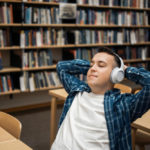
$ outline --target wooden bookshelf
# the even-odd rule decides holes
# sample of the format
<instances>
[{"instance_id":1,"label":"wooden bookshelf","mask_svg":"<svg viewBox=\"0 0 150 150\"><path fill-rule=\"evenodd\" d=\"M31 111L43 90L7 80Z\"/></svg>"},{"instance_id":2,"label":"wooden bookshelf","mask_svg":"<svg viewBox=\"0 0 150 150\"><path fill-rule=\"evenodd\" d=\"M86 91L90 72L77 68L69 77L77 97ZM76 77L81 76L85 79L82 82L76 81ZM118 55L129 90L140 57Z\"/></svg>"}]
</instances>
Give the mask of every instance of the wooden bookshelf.
<instances>
[{"instance_id":1,"label":"wooden bookshelf","mask_svg":"<svg viewBox=\"0 0 150 150\"><path fill-rule=\"evenodd\" d=\"M105 46L109 46L113 47L112 46L116 47L121 46L137 46L148 45L149 47L150 43L150 42L141 42L139 43L132 44L130 43L125 43L121 44L113 43L107 43L103 44L105 43L88 44L75 44L59 45L51 45L35 46L27 46L23 48L24 49L30 50L31 49L44 49L51 48L55 49L60 48L71 48L86 47L94 47ZM3 50L21 50L22 48L20 46L17 46L13 47L0 47L1 52Z\"/></svg>"},{"instance_id":2,"label":"wooden bookshelf","mask_svg":"<svg viewBox=\"0 0 150 150\"><path fill-rule=\"evenodd\" d=\"M150 61L150 58L142 59L138 59L140 58L137 59L125 60L124 59L124 63L129 63L142 62Z\"/></svg>"},{"instance_id":3,"label":"wooden bookshelf","mask_svg":"<svg viewBox=\"0 0 150 150\"><path fill-rule=\"evenodd\" d=\"M58 49L62 51L65 50L75 49L75 50L79 48L83 50L84 49L89 49L101 47L106 46L117 49L129 47L131 48L146 47L150 50L150 41L144 42L137 42L133 44L130 42L125 42L121 44L111 42L101 43L99 42L90 44L83 43L85 44L55 44L41 44L41 46L33 45L21 47L19 38L21 37L20 33L22 29L27 34L28 30L45 29L53 29L56 31L61 30L65 31L66 30L73 30L71 31L80 30L109 30L116 31L121 30L119 31L128 30L139 30L141 29L150 31L150 24L136 25L119 25L110 23L100 24L83 24L85 23L80 24L76 22L70 23L55 23L57 22L51 23L25 23L25 13L27 7L36 8L49 8L47 9L55 8L59 8L59 3L53 2L45 2L29 1L25 2L22 0L0 0L0 3L6 3L7 6L12 5L14 12L18 7L21 13L14 13L13 19L15 20L14 23L4 23L0 22L0 30L7 31L7 28L11 33L13 30L17 37L15 41L14 38L15 36L11 36L11 40L14 40L14 43L10 41L8 45L3 46L2 47L0 43L0 54L2 53L11 54L12 52L21 54L21 60L20 64L22 64L23 55L23 51L28 52L32 51L36 52L44 50L46 51L49 49L55 50L55 53ZM77 9L88 10L92 10L96 11L100 10L105 12L110 10L118 12L124 12L145 13L149 15L148 19L150 23L150 8L145 8L118 6L95 5L81 4L77 4ZM8 75L17 73L21 75L28 73L30 77L30 75L36 72L49 72L56 71L56 62L51 65L47 65L39 67L10 67L5 67L0 71L0 75ZM0 96L31 93L29 89L22 91L19 88L14 90L5 92L0 92ZM134 59L124 59L124 63L146 63L150 62L150 56L148 56L144 59L140 58ZM57 88L61 88L61 86L53 86L49 87L36 88L32 93L43 91L46 91ZM37 105L37 107L44 106L49 106L49 102L44 105ZM32 42L31 41L31 37L25 40ZM27 107L22 107L22 109L27 109ZM20 14L20 18L16 16ZM32 109L35 106L31 106ZM56 35L59 33L57 31ZM52 16L55 17L57 16Z\"/></svg>"},{"instance_id":4,"label":"wooden bookshelf","mask_svg":"<svg viewBox=\"0 0 150 150\"><path fill-rule=\"evenodd\" d=\"M110 6L102 5L98 6L85 4L80 4L82 5L78 4L77 6L79 7L86 8L90 8L103 9L113 9L126 10L139 11L145 11L143 10L148 11L150 11L149 8L144 8L132 7L118 6Z\"/></svg>"},{"instance_id":5,"label":"wooden bookshelf","mask_svg":"<svg viewBox=\"0 0 150 150\"><path fill-rule=\"evenodd\" d=\"M46 5L51 6L59 6L59 3L55 2L45 2L31 1L26 1L28 2L23 2L24 4L37 5L45 5L48 6Z\"/></svg>"},{"instance_id":6,"label":"wooden bookshelf","mask_svg":"<svg viewBox=\"0 0 150 150\"><path fill-rule=\"evenodd\" d=\"M8 46L4 47L0 47L1 52L2 50L6 51L13 50L21 50L20 46Z\"/></svg>"},{"instance_id":7,"label":"wooden bookshelf","mask_svg":"<svg viewBox=\"0 0 150 150\"><path fill-rule=\"evenodd\" d=\"M2 92L1 91L0 96L9 95L14 94L18 94L22 92L19 90L12 90L14 91Z\"/></svg>"},{"instance_id":8,"label":"wooden bookshelf","mask_svg":"<svg viewBox=\"0 0 150 150\"><path fill-rule=\"evenodd\" d=\"M0 27L21 27L22 25L18 23L14 23L2 24L1 22Z\"/></svg>"},{"instance_id":9,"label":"wooden bookshelf","mask_svg":"<svg viewBox=\"0 0 150 150\"><path fill-rule=\"evenodd\" d=\"M50 90L62 88L62 86L56 86L58 87L52 86L50 87L46 87L38 89L35 89L35 92L42 91L44 91L47 90L45 91Z\"/></svg>"},{"instance_id":10,"label":"wooden bookshelf","mask_svg":"<svg viewBox=\"0 0 150 150\"><path fill-rule=\"evenodd\" d=\"M32 67L24 68L21 70L26 71L30 71L39 70L43 70L56 69L56 65L51 65L53 66L48 66L36 67Z\"/></svg>"},{"instance_id":11,"label":"wooden bookshelf","mask_svg":"<svg viewBox=\"0 0 150 150\"><path fill-rule=\"evenodd\" d=\"M7 2L10 3L8 2L15 3L21 3L23 1L21 0L0 0L0 2Z\"/></svg>"},{"instance_id":12,"label":"wooden bookshelf","mask_svg":"<svg viewBox=\"0 0 150 150\"><path fill-rule=\"evenodd\" d=\"M28 71L41 70L47 70L52 69L56 69L56 65L53 65L51 66L36 67L32 67L24 68L10 67L5 67L5 68L0 70L0 73L4 73L15 72Z\"/></svg>"},{"instance_id":13,"label":"wooden bookshelf","mask_svg":"<svg viewBox=\"0 0 150 150\"><path fill-rule=\"evenodd\" d=\"M21 68L13 67L8 67L6 68L7 67L3 68L1 71L0 69L0 73L4 73L15 72L21 72L23 70Z\"/></svg>"},{"instance_id":14,"label":"wooden bookshelf","mask_svg":"<svg viewBox=\"0 0 150 150\"><path fill-rule=\"evenodd\" d=\"M17 90L12 90L5 92L0 92L0 96L8 95L17 94L25 93L29 93L31 91L27 90L23 91L19 90L15 89ZM50 90L62 88L62 86L56 86L58 87L52 86L51 87L47 87L39 88L35 89L34 92L37 92Z\"/></svg>"},{"instance_id":15,"label":"wooden bookshelf","mask_svg":"<svg viewBox=\"0 0 150 150\"><path fill-rule=\"evenodd\" d=\"M106 25L108 24L104 25L100 25L94 24L95 25L91 24L25 24L19 25L18 23L18 26L26 27L33 27L31 28L36 27L48 27L63 28L150 28L150 25L129 25L131 26L123 25ZM0 25L1 26L8 26L9 24L3 24L5 25ZM11 27L12 26L17 26L17 25L10 24Z\"/></svg>"}]
</instances>

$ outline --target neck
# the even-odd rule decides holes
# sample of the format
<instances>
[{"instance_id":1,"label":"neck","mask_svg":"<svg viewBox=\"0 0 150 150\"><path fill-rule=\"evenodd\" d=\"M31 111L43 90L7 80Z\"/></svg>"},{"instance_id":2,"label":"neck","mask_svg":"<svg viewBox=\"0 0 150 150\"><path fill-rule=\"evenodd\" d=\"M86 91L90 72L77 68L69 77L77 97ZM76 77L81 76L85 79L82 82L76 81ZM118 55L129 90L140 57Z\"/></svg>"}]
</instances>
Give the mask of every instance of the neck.
<instances>
[{"instance_id":1,"label":"neck","mask_svg":"<svg viewBox=\"0 0 150 150\"><path fill-rule=\"evenodd\" d=\"M107 86L99 87L91 87L92 92L95 94L100 94L104 95L107 91L113 89L113 85L111 86L105 87Z\"/></svg>"}]
</instances>

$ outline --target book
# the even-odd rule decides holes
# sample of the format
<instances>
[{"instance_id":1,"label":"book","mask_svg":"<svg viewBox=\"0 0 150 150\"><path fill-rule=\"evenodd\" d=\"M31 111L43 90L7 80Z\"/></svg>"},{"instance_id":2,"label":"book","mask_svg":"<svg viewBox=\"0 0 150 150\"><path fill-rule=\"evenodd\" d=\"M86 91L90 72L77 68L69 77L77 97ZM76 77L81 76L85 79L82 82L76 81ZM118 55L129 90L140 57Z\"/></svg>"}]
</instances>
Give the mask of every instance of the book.
<instances>
[{"instance_id":1,"label":"book","mask_svg":"<svg viewBox=\"0 0 150 150\"><path fill-rule=\"evenodd\" d=\"M3 69L2 58L2 52L0 52L0 70Z\"/></svg>"}]
</instances>

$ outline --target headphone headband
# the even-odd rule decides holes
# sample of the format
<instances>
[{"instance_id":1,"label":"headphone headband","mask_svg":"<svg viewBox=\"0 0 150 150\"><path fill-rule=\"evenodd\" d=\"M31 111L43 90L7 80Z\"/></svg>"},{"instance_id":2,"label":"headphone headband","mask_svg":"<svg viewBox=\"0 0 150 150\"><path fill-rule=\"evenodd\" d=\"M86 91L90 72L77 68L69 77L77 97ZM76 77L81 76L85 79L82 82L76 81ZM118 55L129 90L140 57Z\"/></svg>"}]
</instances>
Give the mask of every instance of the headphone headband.
<instances>
[{"instance_id":1,"label":"headphone headband","mask_svg":"<svg viewBox=\"0 0 150 150\"><path fill-rule=\"evenodd\" d=\"M117 58L118 56L119 61L120 59L120 64L119 68L124 69L124 64L123 60L117 53L113 52L113 53Z\"/></svg>"},{"instance_id":2,"label":"headphone headband","mask_svg":"<svg viewBox=\"0 0 150 150\"><path fill-rule=\"evenodd\" d=\"M120 67L122 69L124 69L124 63L121 57L118 56L121 64Z\"/></svg>"}]
</instances>

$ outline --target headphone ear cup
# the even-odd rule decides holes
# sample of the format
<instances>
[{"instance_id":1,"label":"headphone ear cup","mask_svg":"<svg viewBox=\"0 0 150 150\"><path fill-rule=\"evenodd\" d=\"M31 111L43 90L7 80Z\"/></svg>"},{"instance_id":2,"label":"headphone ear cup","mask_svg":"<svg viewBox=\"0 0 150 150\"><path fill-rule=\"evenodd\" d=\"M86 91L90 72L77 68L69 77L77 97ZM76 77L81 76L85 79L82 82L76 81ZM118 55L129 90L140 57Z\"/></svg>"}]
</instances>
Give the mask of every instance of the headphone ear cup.
<instances>
[{"instance_id":1,"label":"headphone ear cup","mask_svg":"<svg viewBox=\"0 0 150 150\"><path fill-rule=\"evenodd\" d=\"M116 73L117 75L117 70L120 68L116 67L112 70L111 74L110 79L112 83L115 83L116 81L116 75L117 77Z\"/></svg>"},{"instance_id":2,"label":"headphone ear cup","mask_svg":"<svg viewBox=\"0 0 150 150\"><path fill-rule=\"evenodd\" d=\"M117 83L121 82L124 78L124 70L120 68L116 67L112 70L110 78L111 82L115 84L116 83Z\"/></svg>"}]
</instances>

